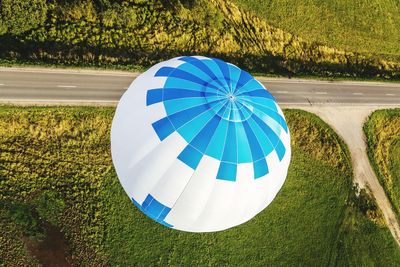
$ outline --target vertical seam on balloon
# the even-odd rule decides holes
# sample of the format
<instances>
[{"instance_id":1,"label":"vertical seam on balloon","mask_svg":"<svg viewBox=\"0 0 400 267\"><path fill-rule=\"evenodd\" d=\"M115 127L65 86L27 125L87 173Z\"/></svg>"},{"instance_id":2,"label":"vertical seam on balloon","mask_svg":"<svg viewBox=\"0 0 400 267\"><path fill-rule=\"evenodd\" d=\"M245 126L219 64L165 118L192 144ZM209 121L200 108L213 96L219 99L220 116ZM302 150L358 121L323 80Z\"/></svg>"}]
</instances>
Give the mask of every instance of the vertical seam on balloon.
<instances>
[{"instance_id":1,"label":"vertical seam on balloon","mask_svg":"<svg viewBox=\"0 0 400 267\"><path fill-rule=\"evenodd\" d=\"M253 155L251 151L251 147L247 139L246 141L250 150L250 152L251 162L247 162L250 163L254 162ZM245 130L244 129L243 121L239 123L241 123L242 124L244 132L247 138L247 134ZM242 112L240 109L239 112L240 113L242 114Z\"/></svg>"},{"instance_id":2,"label":"vertical seam on balloon","mask_svg":"<svg viewBox=\"0 0 400 267\"><path fill-rule=\"evenodd\" d=\"M282 154L282 159L283 159L286 149L282 142L280 138L280 135L276 134L275 131L273 131L271 127L260 118L256 115L258 114L254 114L254 119L253 119L261 130L262 130L265 136L268 136L269 141L270 140L269 136L274 137L274 135L276 136L277 140L276 144L273 146L276 153L277 153L280 162L281 160L281 158L279 156L278 151L276 148L280 145L282 145L285 150L283 156ZM264 129L263 130L263 126L268 130L272 132L273 134L270 135L266 133ZM272 142L271 143L272 145Z\"/></svg>"},{"instance_id":3,"label":"vertical seam on balloon","mask_svg":"<svg viewBox=\"0 0 400 267\"><path fill-rule=\"evenodd\" d=\"M217 114L213 114L215 115L213 116L207 121L202 129L197 133L196 134L192 139L187 145L189 145L194 149L202 154L203 154L204 157L205 154L206 149L205 151L204 149L204 152L201 151L191 144L191 141L193 141L205 126L216 116L218 116ZM221 107L219 110L220 110L224 107L222 104ZM213 134L213 136L215 132L214 130ZM211 142L211 139L210 140Z\"/></svg>"},{"instance_id":4,"label":"vertical seam on balloon","mask_svg":"<svg viewBox=\"0 0 400 267\"><path fill-rule=\"evenodd\" d=\"M228 89L228 91L229 93L231 88L230 79L230 74L229 67L228 67L226 62L222 61L223 60L215 59L213 58L221 72L225 80L227 79L229 80L229 84L227 80ZM224 72L221 68L221 65L219 64L224 64L226 65L228 77L225 76Z\"/></svg>"},{"instance_id":5,"label":"vertical seam on balloon","mask_svg":"<svg viewBox=\"0 0 400 267\"><path fill-rule=\"evenodd\" d=\"M249 102L256 107L259 106L260 106L268 110L271 110L271 112L277 114L279 121L277 120L273 117L269 115L259 108L256 110L258 110L264 114L269 117L277 123L278 123L281 128L286 132L287 132L287 125L286 121L279 112L275 111L268 107L264 105L243 99L244 102ZM286 125L286 128L282 126ZM259 116L256 113L257 117ZM249 108L245 105L247 108L247 109Z\"/></svg>"},{"instance_id":6,"label":"vertical seam on balloon","mask_svg":"<svg viewBox=\"0 0 400 267\"><path fill-rule=\"evenodd\" d=\"M268 142L269 142L273 149L271 152L271 153L275 150L275 146L271 141L264 131L263 130L258 124L252 117L254 116L252 115L249 119L249 120L251 119L254 123L254 127L257 127L264 136ZM262 146L261 145L261 149L263 150L264 157L268 156L270 153L267 154ZM260 139L259 139L256 134L255 136L259 142ZM254 129L251 124L249 124L250 128ZM259 160L258 158L257 160Z\"/></svg>"},{"instance_id":7,"label":"vertical seam on balloon","mask_svg":"<svg viewBox=\"0 0 400 267\"><path fill-rule=\"evenodd\" d=\"M261 104L250 101L247 101L245 98L244 100L245 102L249 102L256 107L259 106L261 106L269 110L271 110L271 112L277 114L278 117L280 121L278 121L273 117L269 115L259 108L257 110L267 116L273 120L286 132L286 129L282 126L286 124L286 123L285 119L276 111L275 111L268 107ZM253 112L251 112L255 115L259 118L259 116ZM248 109L249 109L245 104L244 106Z\"/></svg>"},{"instance_id":8,"label":"vertical seam on balloon","mask_svg":"<svg viewBox=\"0 0 400 267\"><path fill-rule=\"evenodd\" d=\"M206 112L210 111L208 110L204 112L203 112L197 116L193 118L189 121L177 129L179 129L191 121L195 119L200 116ZM196 148L192 146L191 147L196 150L202 154L202 157L204 157L206 149L204 152L204 153L200 151ZM176 133L177 132L179 134L177 130L170 120L169 119L167 115L168 120L171 122L171 123ZM197 170L195 169L194 168L192 176L189 178L188 182L189 184L190 180L194 174L194 172ZM161 179L169 169L168 167L167 170L162 174ZM155 184L149 191L150 192L155 188ZM223 105L222 104L220 109L221 109L225 106ZM180 196L179 196L175 202L174 205L178 200ZM190 145L190 142L188 142L187 145ZM181 160L177 158L176 159L176 160L180 160L182 162ZM216 113L214 116L218 116ZM213 118L211 118L207 121L209 121ZM183 193L183 190L180 195ZM185 187L184 189L187 187L185 185ZM185 165L186 163L183 162ZM183 136L182 138L184 139ZM165 109L165 106L164 107ZM185 141L186 143L186 140ZM172 207L171 208L172 210Z\"/></svg>"},{"instance_id":9,"label":"vertical seam on balloon","mask_svg":"<svg viewBox=\"0 0 400 267\"><path fill-rule=\"evenodd\" d=\"M145 212L153 201L154 199L154 197L153 196L149 194L152 198L148 204L147 204L146 208L143 208L144 213ZM142 204L143 206L144 201Z\"/></svg>"},{"instance_id":10,"label":"vertical seam on balloon","mask_svg":"<svg viewBox=\"0 0 400 267\"><path fill-rule=\"evenodd\" d=\"M204 205L202 207L201 212L199 212L199 214L196 218L191 225L192 226L194 225L202 214L204 210L206 205L207 205L208 201L206 201ZM193 176L192 176L182 192L182 193L179 197L181 196L186 189L186 188ZM226 143L226 138L228 130L228 127L226 127L226 130L224 143ZM218 179L215 178L212 180L214 184L214 186ZM211 141L210 141L205 151L207 151L209 144L210 146ZM225 119L221 118L221 121ZM211 194L213 190L212 189L210 194ZM214 137L215 133L215 131L213 135ZM218 167L219 170L220 163ZM216 173L215 176L217 175ZM179 199L178 197L178 199L177 202ZM212 158L211 156L210 158ZM217 169L217 173L218 171ZM224 145L225 147L225 144Z\"/></svg>"},{"instance_id":11,"label":"vertical seam on balloon","mask_svg":"<svg viewBox=\"0 0 400 267\"><path fill-rule=\"evenodd\" d=\"M174 69L167 74L163 74L159 75L155 74L155 77L161 77L174 78L184 80L198 84L203 86L208 85L208 86L217 90L220 88L199 77L197 77L193 74L179 68L180 65L176 67L162 67L165 69ZM180 74L184 74L188 76L197 79L189 79L182 76L178 76ZM174 76L172 75L176 72L178 73L174 74L177 76ZM186 64L184 63L180 64L182 65Z\"/></svg>"},{"instance_id":12,"label":"vertical seam on balloon","mask_svg":"<svg viewBox=\"0 0 400 267\"><path fill-rule=\"evenodd\" d=\"M262 98L269 99L275 101L276 101L275 97L270 93L269 92L267 89L263 88L254 88L254 89L246 91L241 92L236 94L237 96L241 96L243 95L255 97L261 97L259 96L253 96L252 93L253 95L255 91L259 91L263 90L264 91L270 96L272 97L267 97L261 96Z\"/></svg>"},{"instance_id":13,"label":"vertical seam on balloon","mask_svg":"<svg viewBox=\"0 0 400 267\"><path fill-rule=\"evenodd\" d=\"M256 175L255 170L255 162L257 162L262 159L265 159L269 154L270 153L266 154L265 149L260 143L260 141L256 134L255 135L254 130L252 126L248 122L248 125L250 129L253 133L253 134L257 141L258 145L260 148L263 154L263 157L258 159L254 159L253 157L253 179L256 179L255 176ZM273 147L272 143L270 141L267 136L267 140L271 145ZM267 163L267 168L268 166L268 161ZM271 153L273 151L272 149ZM251 120L251 117L250 118Z\"/></svg>"},{"instance_id":14,"label":"vertical seam on balloon","mask_svg":"<svg viewBox=\"0 0 400 267\"><path fill-rule=\"evenodd\" d=\"M240 73L235 87L233 91L233 93L235 93L246 84L252 80L254 80L254 77L253 77L247 72L241 69L240 68ZM241 76L242 78L242 73L244 73L252 78L250 78L250 79L238 88L238 83L239 83Z\"/></svg>"},{"instance_id":15,"label":"vertical seam on balloon","mask_svg":"<svg viewBox=\"0 0 400 267\"><path fill-rule=\"evenodd\" d=\"M193 172L191 176L188 180L188 181L183 189L179 195L176 199L175 203L171 206L171 212L173 209L176 205L179 200L187 188L190 183L190 182L195 174L197 167ZM205 152L207 151L209 145L210 145L212 138L211 138L209 143L208 144L206 150L205 148ZM217 179L213 179L214 184L216 183ZM205 153L204 153L202 159L201 158L200 163L203 158L204 158ZM222 118L221 118L220 122L224 119ZM216 130L213 135L213 137L214 137ZM196 222L194 221L192 225ZM166 219L165 217L164 222ZM212 158L211 156L210 158ZM226 133L225 134L226 136Z\"/></svg>"},{"instance_id":16,"label":"vertical seam on balloon","mask_svg":"<svg viewBox=\"0 0 400 267\"><path fill-rule=\"evenodd\" d=\"M198 96L200 97L195 97L181 98L169 99L162 102L166 102L171 103L171 101L187 100L200 99L205 98L202 96ZM188 106L183 109L176 111L178 112L191 108L201 105L207 104L211 102L207 102L205 103L197 103L192 106ZM213 99L212 104L214 101ZM170 113L173 114L175 113ZM217 101L216 99L215 101Z\"/></svg>"},{"instance_id":17,"label":"vertical seam on balloon","mask_svg":"<svg viewBox=\"0 0 400 267\"><path fill-rule=\"evenodd\" d=\"M251 79L244 84L239 88L238 87L238 91L234 91L239 94L237 95L241 95L239 93L243 87L247 86L247 84L254 80L259 84L260 84L263 89L267 90L263 84L253 77L253 79Z\"/></svg>"},{"instance_id":18,"label":"vertical seam on balloon","mask_svg":"<svg viewBox=\"0 0 400 267\"><path fill-rule=\"evenodd\" d=\"M171 207L171 211L175 206L179 199L182 195L186 189L188 185L192 179L196 171L196 169L194 169L192 174L182 191L176 199L176 200L172 206ZM201 151L199 151L202 155L202 157L200 161L202 160L206 152L208 147L211 142L211 138L210 141L207 146L203 154ZM178 129L182 127L202 114L206 112L204 112L193 118L189 121L180 127ZM175 131L175 132L179 132L177 130L169 118L167 113L167 117L173 127ZM223 108L224 106L224 104L222 104L220 109L219 110ZM162 96L164 100L164 89L163 91L163 95ZM192 147L198 151L195 147L192 146ZM165 105L164 104L164 109L166 109ZM164 86L167 81L167 79L164 84ZM218 116L216 113L214 116ZM166 218L163 220L166 221ZM215 133L214 131L213 136ZM179 160L178 157L177 160ZM222 117L221 120L223 119ZM183 136L182 138L184 139ZM216 180L215 178L214 180ZM168 80L168 77L167 78ZM188 144L189 146L189 143Z\"/></svg>"},{"instance_id":19,"label":"vertical seam on balloon","mask_svg":"<svg viewBox=\"0 0 400 267\"><path fill-rule=\"evenodd\" d=\"M275 150L275 146L272 143L269 138L262 129L252 117L253 117L254 113L252 112L251 111L252 115L251 115L248 120L252 120L263 134L266 138L266 139L271 145L273 149L274 150ZM264 157L268 156L264 149L260 144L260 139L254 134L254 136L256 137L257 141L259 144L261 149L262 149ZM249 126L252 129L253 133L255 132L254 131L254 130L250 123ZM260 159L255 160L257 161ZM247 106L246 108L248 109Z\"/></svg>"},{"instance_id":20,"label":"vertical seam on balloon","mask_svg":"<svg viewBox=\"0 0 400 267\"><path fill-rule=\"evenodd\" d=\"M164 205L164 206L157 217L157 218L154 219L157 221L157 223L164 210L165 209L168 207Z\"/></svg>"},{"instance_id":21,"label":"vertical seam on balloon","mask_svg":"<svg viewBox=\"0 0 400 267\"><path fill-rule=\"evenodd\" d=\"M231 74L232 75L229 65L229 63L225 64L227 65L227 68L229 76L228 78L229 80L229 85L228 89L229 87L229 92L227 92L231 94L233 93L232 84L232 78Z\"/></svg>"},{"instance_id":22,"label":"vertical seam on balloon","mask_svg":"<svg viewBox=\"0 0 400 267\"><path fill-rule=\"evenodd\" d=\"M165 104L163 103L164 107L164 111L165 110L167 115L166 118L168 119L175 131L176 132L178 132L178 128L179 129L185 125L190 122L197 117L202 115L204 113L208 111L205 111L201 113L197 116L193 118L184 124L177 128L175 126L170 119L169 116L173 114L168 114L166 108ZM164 94L165 90L163 86L162 95L162 102L165 102L164 101ZM167 82L170 76L163 76L167 78L166 79L164 83L164 87ZM169 74L169 75L173 73L180 65L179 65L170 73ZM181 65L185 64L186 63L182 63ZM174 77L173 75L172 77ZM189 79L188 81L190 81Z\"/></svg>"},{"instance_id":23,"label":"vertical seam on balloon","mask_svg":"<svg viewBox=\"0 0 400 267\"><path fill-rule=\"evenodd\" d=\"M224 141L223 148L221 156L220 162L233 163L228 161L223 160L223 156L226 148L227 137L229 130L229 122L231 121L227 120L228 124L227 128L226 126L226 131ZM229 113L229 117L230 115L230 109L226 108L226 110L224 111ZM224 112L224 117L225 115L225 114ZM228 104L230 104L229 102Z\"/></svg>"},{"instance_id":24,"label":"vertical seam on balloon","mask_svg":"<svg viewBox=\"0 0 400 267\"><path fill-rule=\"evenodd\" d=\"M218 80L217 79L218 77L213 73L212 72L208 66L201 60L197 58L193 58L192 56L191 60L187 61L180 59L181 60L189 64L190 64L202 72L207 75L212 79L210 80L214 80L223 87L224 85ZM206 72L197 66L192 63L193 62L197 62L207 69L214 77L210 76L210 74Z\"/></svg>"},{"instance_id":25,"label":"vertical seam on balloon","mask_svg":"<svg viewBox=\"0 0 400 267\"><path fill-rule=\"evenodd\" d=\"M181 125L177 128L175 126L171 120L170 117L171 116L167 114L167 116L163 118L167 118L168 120L171 124L174 130L175 133L176 131L179 135L178 129L180 129L185 126L189 123L191 122L198 117L199 117L206 113L210 111L211 110L204 110L206 111L202 112L188 121ZM182 135L181 137L184 139L185 139ZM171 132L171 134L166 137L166 138L172 134ZM170 114L172 115L176 114L175 112L174 114ZM164 104L164 108L165 110L165 106ZM200 104L199 106L201 106Z\"/></svg>"},{"instance_id":26,"label":"vertical seam on balloon","mask_svg":"<svg viewBox=\"0 0 400 267\"><path fill-rule=\"evenodd\" d=\"M165 109L167 116L165 117L169 117L178 113L183 112L188 112L186 111L192 108L203 106L210 105L208 104L218 102L221 100L213 100L213 101L206 103L204 103L197 105L192 106L185 109L180 110L176 112L169 114L168 115L167 110L164 104L164 109ZM185 125L185 124L190 122L191 121L195 118L199 116L200 116L210 110L206 110L206 111L200 113L196 116L192 118L192 119L188 121L184 124L177 128L175 129L178 129ZM167 101L163 101L163 103L165 102ZM175 127L174 124L173 126ZM172 121L171 122L172 124Z\"/></svg>"},{"instance_id":27,"label":"vertical seam on balloon","mask_svg":"<svg viewBox=\"0 0 400 267\"><path fill-rule=\"evenodd\" d=\"M266 113L261 110L257 110L254 114L261 120L265 122L265 124L267 124L271 126L269 128L278 136L280 136L281 132L287 132L287 130L284 126L284 122L279 116L276 118L275 118L270 115ZM264 121L264 117L269 120L271 120L270 124Z\"/></svg>"},{"instance_id":28,"label":"vertical seam on balloon","mask_svg":"<svg viewBox=\"0 0 400 267\"><path fill-rule=\"evenodd\" d=\"M267 101L271 101L272 103L276 103L276 100L274 99L261 96L257 96L249 95L245 93L241 94L240 95L240 96L245 95L243 96L245 101L248 102L257 104L265 107L266 108L270 109L276 112L276 110L271 109L271 107L266 106L257 102L251 101L253 100L248 97L259 99L262 99Z\"/></svg>"},{"instance_id":29,"label":"vertical seam on balloon","mask_svg":"<svg viewBox=\"0 0 400 267\"><path fill-rule=\"evenodd\" d=\"M229 85L225 79L224 75L217 62L214 58L209 58L211 59L207 61L207 63L212 62L213 66L213 68L214 68L216 69L212 71L218 71L220 75L219 79L220 78L224 78L224 83L226 84L222 87L226 88L224 87L228 88L229 86ZM216 76L217 78L219 77L217 76Z\"/></svg>"},{"instance_id":30,"label":"vertical seam on balloon","mask_svg":"<svg viewBox=\"0 0 400 267\"><path fill-rule=\"evenodd\" d=\"M277 141L276 144L273 144L273 143L270 139L269 135L266 133L265 132L260 125L256 120L252 118L255 124L255 127L258 127L261 131L263 135L267 138L268 142L272 145L273 149L271 153L274 152L276 153L279 159L280 162L282 160L279 158L278 151L276 149L279 144L280 140L280 137L274 133L277 137ZM274 131L269 127L271 129L272 133ZM268 154L269 155L264 155L266 156L270 155Z\"/></svg>"},{"instance_id":31,"label":"vertical seam on balloon","mask_svg":"<svg viewBox=\"0 0 400 267\"><path fill-rule=\"evenodd\" d=\"M267 106L257 103L252 101L247 98L249 96L246 96L241 99L246 103L250 103L249 104L262 106L267 109L271 110L273 112L277 113L277 110L274 110ZM272 101L273 104L274 102L273 100L269 100ZM266 99L265 98L263 99L268 100L270 99Z\"/></svg>"},{"instance_id":32,"label":"vertical seam on balloon","mask_svg":"<svg viewBox=\"0 0 400 267\"><path fill-rule=\"evenodd\" d=\"M239 158L237 157L239 157L238 152L239 149L238 148L239 144L238 143L237 128L235 125L235 130L236 146L236 175L235 182L237 179L237 171ZM240 123L242 122L237 122Z\"/></svg>"}]
</instances>

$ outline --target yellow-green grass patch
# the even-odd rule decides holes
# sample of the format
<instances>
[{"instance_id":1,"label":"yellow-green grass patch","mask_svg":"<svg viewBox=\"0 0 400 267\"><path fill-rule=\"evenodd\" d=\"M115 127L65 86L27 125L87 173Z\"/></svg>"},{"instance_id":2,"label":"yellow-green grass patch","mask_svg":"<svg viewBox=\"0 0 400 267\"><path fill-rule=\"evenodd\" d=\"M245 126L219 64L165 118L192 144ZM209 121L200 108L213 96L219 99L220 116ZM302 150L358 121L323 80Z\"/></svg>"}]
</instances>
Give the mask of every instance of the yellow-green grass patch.
<instances>
[{"instance_id":1,"label":"yellow-green grass patch","mask_svg":"<svg viewBox=\"0 0 400 267\"><path fill-rule=\"evenodd\" d=\"M392 109L388 110L379 110L372 113L364 126L364 130L367 137L368 145L368 155L373 166L381 183L384 188L398 215L400 215L400 109Z\"/></svg>"},{"instance_id":2,"label":"yellow-green grass patch","mask_svg":"<svg viewBox=\"0 0 400 267\"><path fill-rule=\"evenodd\" d=\"M395 55L400 55L399 37L400 35L400 5L399 1L391 0L374 0L368 1L358 0L354 1L340 0L306 0L302 1L288 0L234 0L238 5L253 12L270 23L289 32L302 37L308 41L323 43L329 46L350 51L366 52L378 54Z\"/></svg>"}]
</instances>

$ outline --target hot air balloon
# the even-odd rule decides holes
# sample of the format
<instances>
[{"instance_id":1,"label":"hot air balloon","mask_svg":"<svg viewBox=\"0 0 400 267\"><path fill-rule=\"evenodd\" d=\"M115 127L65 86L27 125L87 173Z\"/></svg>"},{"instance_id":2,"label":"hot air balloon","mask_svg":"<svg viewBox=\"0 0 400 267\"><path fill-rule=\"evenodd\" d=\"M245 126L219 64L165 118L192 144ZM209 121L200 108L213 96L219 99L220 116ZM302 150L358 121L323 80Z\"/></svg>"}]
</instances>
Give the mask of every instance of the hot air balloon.
<instances>
[{"instance_id":1,"label":"hot air balloon","mask_svg":"<svg viewBox=\"0 0 400 267\"><path fill-rule=\"evenodd\" d=\"M289 131L284 116L275 99L262 84L249 74L236 66L218 59L198 56L182 56L155 65L136 78L122 97L117 107L111 128L111 148L113 162L121 184L132 202L146 215L164 226L190 232L208 232L224 230L248 221L268 206L275 197L285 181L291 156Z\"/></svg>"}]
</instances>

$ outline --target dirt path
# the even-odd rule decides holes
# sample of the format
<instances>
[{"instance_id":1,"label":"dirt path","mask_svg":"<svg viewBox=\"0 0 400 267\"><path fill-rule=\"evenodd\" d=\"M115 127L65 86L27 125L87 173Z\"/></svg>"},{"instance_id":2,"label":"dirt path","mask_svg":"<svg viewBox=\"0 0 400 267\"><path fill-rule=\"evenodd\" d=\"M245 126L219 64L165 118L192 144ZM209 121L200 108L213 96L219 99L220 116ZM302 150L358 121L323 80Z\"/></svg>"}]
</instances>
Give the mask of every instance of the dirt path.
<instances>
[{"instance_id":1,"label":"dirt path","mask_svg":"<svg viewBox=\"0 0 400 267\"><path fill-rule=\"evenodd\" d=\"M375 110L383 108L381 107L353 106L333 106L300 106L296 107L313 113L317 115L335 129L338 134L344 139L350 151L354 170L354 178L361 188L368 185L372 192L380 209L381 209L389 229L397 242L400 246L400 229L399 224L390 202L384 190L380 184L370 164L367 154L367 147L363 130L363 125L368 116Z\"/></svg>"},{"instance_id":2,"label":"dirt path","mask_svg":"<svg viewBox=\"0 0 400 267\"><path fill-rule=\"evenodd\" d=\"M75 266L72 256L69 253L69 248L63 234L61 233L59 229L47 223L45 224L46 232L46 237L43 241L37 242L38 241L33 241L27 238L25 240L27 247L31 254L35 256L41 264L45 267L53 267L51 266L64 267Z\"/></svg>"}]
</instances>

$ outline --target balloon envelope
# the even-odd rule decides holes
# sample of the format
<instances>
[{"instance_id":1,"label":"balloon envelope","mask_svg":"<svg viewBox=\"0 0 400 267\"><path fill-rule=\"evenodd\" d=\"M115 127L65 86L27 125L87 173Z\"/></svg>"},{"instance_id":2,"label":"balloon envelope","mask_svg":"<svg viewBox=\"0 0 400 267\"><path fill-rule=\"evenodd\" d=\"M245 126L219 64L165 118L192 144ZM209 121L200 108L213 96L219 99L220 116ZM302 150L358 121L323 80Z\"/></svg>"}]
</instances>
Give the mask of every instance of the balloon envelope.
<instances>
[{"instance_id":1,"label":"balloon envelope","mask_svg":"<svg viewBox=\"0 0 400 267\"><path fill-rule=\"evenodd\" d=\"M263 85L246 72L233 65L217 59L195 56L188 57L184 56L157 64L136 78L120 100L112 123L111 136L112 159L121 184L132 201L141 211L154 220L168 227L191 232L206 232L223 230L244 223L261 211L272 201L282 186L286 177L290 159L290 135L283 113L272 96Z\"/></svg>"}]
</instances>

